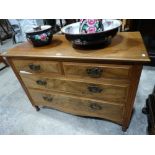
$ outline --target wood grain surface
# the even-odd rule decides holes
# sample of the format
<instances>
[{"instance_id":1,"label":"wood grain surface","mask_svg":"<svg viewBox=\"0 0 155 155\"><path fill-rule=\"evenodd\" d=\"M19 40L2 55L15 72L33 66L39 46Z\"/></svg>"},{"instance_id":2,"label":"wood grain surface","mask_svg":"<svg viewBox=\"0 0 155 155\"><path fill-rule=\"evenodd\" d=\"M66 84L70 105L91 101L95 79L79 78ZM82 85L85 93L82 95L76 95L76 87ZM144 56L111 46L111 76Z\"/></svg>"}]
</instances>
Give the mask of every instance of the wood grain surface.
<instances>
[{"instance_id":1,"label":"wood grain surface","mask_svg":"<svg viewBox=\"0 0 155 155\"><path fill-rule=\"evenodd\" d=\"M67 40L66 39L64 35L55 35L53 36L53 40L51 44L47 46L36 48L33 47L30 43L26 42L16 46L16 47L10 49L8 53L4 54L4 56L9 57L15 57L36 58L50 58L58 60L58 59L69 60L80 60L99 61L103 62L106 61L115 61L128 62L148 62L150 61L140 33L138 32L120 32L113 38L111 44L107 47L102 49L92 50L84 50L74 49L69 41Z\"/></svg>"},{"instance_id":2,"label":"wood grain surface","mask_svg":"<svg viewBox=\"0 0 155 155\"><path fill-rule=\"evenodd\" d=\"M30 89L29 91L32 97L34 102L39 106L45 106L60 110L65 112L77 115L86 116L91 116L108 119L118 123L121 124L122 122L123 106L119 105L114 105L104 102L99 102L91 100L86 99L82 99L75 97L73 97L58 93L49 93L44 91L34 90Z\"/></svg>"},{"instance_id":3,"label":"wood grain surface","mask_svg":"<svg viewBox=\"0 0 155 155\"><path fill-rule=\"evenodd\" d=\"M104 80L103 78L118 79L128 79L130 74L129 75L132 66L126 65L108 64L104 64L80 63L68 62L64 62L63 64L65 75L70 77L71 76L79 78L86 78L84 77L96 78L96 80L100 79L100 78Z\"/></svg>"},{"instance_id":4,"label":"wood grain surface","mask_svg":"<svg viewBox=\"0 0 155 155\"><path fill-rule=\"evenodd\" d=\"M78 80L68 79L62 78L61 80L61 77L56 78L52 78L47 76L43 76L24 74L20 74L22 79L27 87L30 88L42 89L68 93L77 95L78 96L84 96L90 98L94 98L99 100L112 101L122 104L126 99L128 91L128 85L111 85L111 83L103 84L90 83ZM43 84L38 84L37 80L38 81L43 81Z\"/></svg>"},{"instance_id":5,"label":"wood grain surface","mask_svg":"<svg viewBox=\"0 0 155 155\"><path fill-rule=\"evenodd\" d=\"M22 71L33 73L54 73L61 74L61 70L59 62L51 61L46 61L30 60L20 60L16 59L14 60L13 61L13 62L16 68L19 72Z\"/></svg>"}]
</instances>

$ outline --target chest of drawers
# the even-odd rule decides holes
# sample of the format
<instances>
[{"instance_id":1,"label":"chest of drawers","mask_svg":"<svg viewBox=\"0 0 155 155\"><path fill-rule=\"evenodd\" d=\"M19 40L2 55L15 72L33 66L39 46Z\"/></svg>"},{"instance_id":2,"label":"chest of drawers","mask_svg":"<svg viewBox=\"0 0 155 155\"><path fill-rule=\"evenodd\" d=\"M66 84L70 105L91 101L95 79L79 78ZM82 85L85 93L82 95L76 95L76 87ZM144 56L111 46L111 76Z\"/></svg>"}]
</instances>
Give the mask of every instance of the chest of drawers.
<instances>
[{"instance_id":1,"label":"chest of drawers","mask_svg":"<svg viewBox=\"0 0 155 155\"><path fill-rule=\"evenodd\" d=\"M98 117L112 121L121 125L124 131L128 128L132 112L135 97L142 68L142 64L149 61L148 56L139 32L122 32L113 38L112 43L107 47L103 49L93 50L81 50L72 48L71 44L67 41L63 35L55 35L52 44L45 47L35 48L27 42L19 45L9 50L9 52L4 55L8 60L11 66L29 98L33 106L38 110L43 106L48 107L76 115Z\"/></svg>"}]
</instances>

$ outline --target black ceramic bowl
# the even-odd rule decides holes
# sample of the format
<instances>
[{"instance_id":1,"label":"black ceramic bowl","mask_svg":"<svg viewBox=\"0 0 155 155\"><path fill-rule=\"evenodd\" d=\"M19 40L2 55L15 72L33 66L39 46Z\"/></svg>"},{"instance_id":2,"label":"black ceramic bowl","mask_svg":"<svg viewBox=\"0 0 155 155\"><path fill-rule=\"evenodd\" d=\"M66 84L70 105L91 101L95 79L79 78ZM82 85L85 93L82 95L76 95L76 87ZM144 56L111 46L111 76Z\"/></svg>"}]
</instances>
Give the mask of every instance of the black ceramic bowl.
<instances>
[{"instance_id":1,"label":"black ceramic bowl","mask_svg":"<svg viewBox=\"0 0 155 155\"><path fill-rule=\"evenodd\" d=\"M117 20L104 20L104 24L103 22L104 27L104 31L100 32L86 34L82 34L79 32L80 22L75 23L68 25L64 27L63 27L61 31L65 34L66 39L72 42L74 48L89 48L104 47L104 46L109 44L112 38L117 34L118 30L121 25L121 21Z\"/></svg>"},{"instance_id":2,"label":"black ceramic bowl","mask_svg":"<svg viewBox=\"0 0 155 155\"><path fill-rule=\"evenodd\" d=\"M32 29L27 31L26 33L26 37L29 42L33 44L33 46L37 47L47 45L51 43L53 37L53 33L50 25L46 25L42 26L35 27Z\"/></svg>"}]
</instances>

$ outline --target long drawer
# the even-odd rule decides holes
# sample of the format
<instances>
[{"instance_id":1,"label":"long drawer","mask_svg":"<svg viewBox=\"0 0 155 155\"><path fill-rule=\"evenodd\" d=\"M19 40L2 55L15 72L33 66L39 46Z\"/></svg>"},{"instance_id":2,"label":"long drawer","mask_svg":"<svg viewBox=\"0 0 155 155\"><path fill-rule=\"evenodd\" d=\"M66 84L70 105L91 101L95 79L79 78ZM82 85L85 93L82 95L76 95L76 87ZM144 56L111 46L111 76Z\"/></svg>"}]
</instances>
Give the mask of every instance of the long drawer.
<instances>
[{"instance_id":1,"label":"long drawer","mask_svg":"<svg viewBox=\"0 0 155 155\"><path fill-rule=\"evenodd\" d=\"M78 115L86 116L90 116L108 119L116 122L121 124L122 122L123 106L119 105L110 104L105 102L100 102L92 100L83 99L71 96L61 94L57 93L41 91L30 89L29 90L30 94L32 97L32 98L36 105L41 106L45 106L49 107L62 111L73 114Z\"/></svg>"},{"instance_id":2,"label":"long drawer","mask_svg":"<svg viewBox=\"0 0 155 155\"><path fill-rule=\"evenodd\" d=\"M68 93L73 94L79 96L83 96L89 98L100 100L111 101L116 102L120 104L123 104L126 99L127 94L128 90L128 85L113 85L106 83L108 84L98 84L90 83L82 81L78 81L71 79L59 78L55 78L51 76L45 77L37 75L31 74L20 74L25 84L28 88L34 88L43 89Z\"/></svg>"},{"instance_id":3,"label":"long drawer","mask_svg":"<svg viewBox=\"0 0 155 155\"><path fill-rule=\"evenodd\" d=\"M64 71L66 76L71 76L83 78L88 78L86 77L100 79L104 78L117 79L128 79L130 77L130 73L131 69L132 66L128 65L121 65L103 64L98 64L82 63L64 62L63 65Z\"/></svg>"},{"instance_id":4,"label":"long drawer","mask_svg":"<svg viewBox=\"0 0 155 155\"><path fill-rule=\"evenodd\" d=\"M14 60L13 61L13 62L16 68L19 72L22 71L33 73L48 73L61 74L61 70L60 63L55 61L48 61L38 60L40 61L34 60L20 60L16 59Z\"/></svg>"}]
</instances>

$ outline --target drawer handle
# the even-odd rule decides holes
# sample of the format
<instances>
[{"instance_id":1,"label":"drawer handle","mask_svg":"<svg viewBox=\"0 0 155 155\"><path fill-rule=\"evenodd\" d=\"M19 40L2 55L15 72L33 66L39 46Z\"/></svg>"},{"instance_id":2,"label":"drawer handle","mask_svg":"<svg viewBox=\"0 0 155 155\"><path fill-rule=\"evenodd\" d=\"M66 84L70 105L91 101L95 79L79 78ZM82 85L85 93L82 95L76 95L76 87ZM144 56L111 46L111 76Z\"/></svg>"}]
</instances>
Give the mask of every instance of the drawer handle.
<instances>
[{"instance_id":1,"label":"drawer handle","mask_svg":"<svg viewBox=\"0 0 155 155\"><path fill-rule=\"evenodd\" d=\"M96 78L102 77L101 76L103 72L103 69L98 67L93 67L95 68L90 68L86 69L87 74L91 77Z\"/></svg>"},{"instance_id":2,"label":"drawer handle","mask_svg":"<svg viewBox=\"0 0 155 155\"><path fill-rule=\"evenodd\" d=\"M47 85L47 82L44 80L38 80L35 82L39 85Z\"/></svg>"},{"instance_id":3,"label":"drawer handle","mask_svg":"<svg viewBox=\"0 0 155 155\"><path fill-rule=\"evenodd\" d=\"M45 101L52 102L53 98L49 96L43 96L43 98Z\"/></svg>"},{"instance_id":4,"label":"drawer handle","mask_svg":"<svg viewBox=\"0 0 155 155\"><path fill-rule=\"evenodd\" d=\"M96 110L101 110L103 108L101 106L95 103L92 103L89 105L91 109Z\"/></svg>"},{"instance_id":5,"label":"drawer handle","mask_svg":"<svg viewBox=\"0 0 155 155\"><path fill-rule=\"evenodd\" d=\"M88 86L88 90L93 93L100 93L104 90L103 89L97 86L91 85L92 86Z\"/></svg>"},{"instance_id":6,"label":"drawer handle","mask_svg":"<svg viewBox=\"0 0 155 155\"><path fill-rule=\"evenodd\" d=\"M39 71L40 69L40 65L30 64L29 63L29 68L33 71Z\"/></svg>"}]
</instances>

